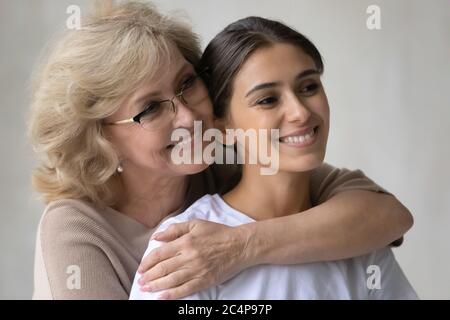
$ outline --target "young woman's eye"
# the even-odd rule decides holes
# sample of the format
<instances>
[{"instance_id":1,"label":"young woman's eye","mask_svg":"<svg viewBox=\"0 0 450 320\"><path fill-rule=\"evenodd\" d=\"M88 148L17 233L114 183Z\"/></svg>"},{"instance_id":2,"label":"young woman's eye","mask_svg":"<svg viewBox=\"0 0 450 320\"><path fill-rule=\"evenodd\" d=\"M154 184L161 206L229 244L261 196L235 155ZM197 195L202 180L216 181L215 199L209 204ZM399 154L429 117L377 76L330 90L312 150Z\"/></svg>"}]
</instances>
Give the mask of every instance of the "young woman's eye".
<instances>
[{"instance_id":1,"label":"young woman's eye","mask_svg":"<svg viewBox=\"0 0 450 320\"><path fill-rule=\"evenodd\" d=\"M311 95L315 94L318 90L320 86L318 83L312 83L307 85L302 88L301 88L300 92L305 95Z\"/></svg>"},{"instance_id":2,"label":"young woman's eye","mask_svg":"<svg viewBox=\"0 0 450 320\"><path fill-rule=\"evenodd\" d=\"M262 99L261 99L256 102L256 104L264 106L270 106L276 103L279 100L275 97L267 97Z\"/></svg>"}]
</instances>

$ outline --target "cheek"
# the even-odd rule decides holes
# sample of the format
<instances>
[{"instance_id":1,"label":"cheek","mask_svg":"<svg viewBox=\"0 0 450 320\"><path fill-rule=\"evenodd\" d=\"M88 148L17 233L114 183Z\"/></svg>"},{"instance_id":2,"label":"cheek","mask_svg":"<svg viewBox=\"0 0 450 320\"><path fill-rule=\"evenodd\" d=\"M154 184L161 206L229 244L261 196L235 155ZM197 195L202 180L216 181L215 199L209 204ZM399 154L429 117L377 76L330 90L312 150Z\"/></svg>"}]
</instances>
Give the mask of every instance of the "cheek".
<instances>
[{"instance_id":1,"label":"cheek","mask_svg":"<svg viewBox=\"0 0 450 320\"><path fill-rule=\"evenodd\" d=\"M242 106L241 112L236 112L232 115L233 123L232 129L241 129L245 131L254 131L256 139L254 143L250 143L248 137L245 141L244 150L247 155L250 151L250 146L256 147L258 149L253 149L253 152L260 152L257 150L267 150L266 152L271 152L272 136L271 138L272 129L279 129L281 124L281 118L275 110L263 110L254 108L250 108L247 106ZM254 135L250 132L250 136Z\"/></svg>"},{"instance_id":2,"label":"cheek","mask_svg":"<svg viewBox=\"0 0 450 320\"><path fill-rule=\"evenodd\" d=\"M139 128L130 128L129 132L121 137L119 146L121 150L121 157L127 160L141 165L150 164L149 162L153 162L161 158L166 152L166 147L168 139L167 137L170 137L170 133L165 134L167 130L160 130L156 132L149 132Z\"/></svg>"},{"instance_id":3,"label":"cheek","mask_svg":"<svg viewBox=\"0 0 450 320\"><path fill-rule=\"evenodd\" d=\"M312 99L310 105L310 110L314 110L315 115L322 120L325 129L327 133L329 128L330 115L330 111L327 98L325 94L324 93L322 94L317 96Z\"/></svg>"},{"instance_id":4,"label":"cheek","mask_svg":"<svg viewBox=\"0 0 450 320\"><path fill-rule=\"evenodd\" d=\"M324 106L323 107L320 111L321 111L320 116L323 121L324 127L327 133L328 133L330 125L330 114L328 105Z\"/></svg>"},{"instance_id":5,"label":"cheek","mask_svg":"<svg viewBox=\"0 0 450 320\"><path fill-rule=\"evenodd\" d=\"M321 111L323 122L324 120L324 125L326 133L326 139L328 138L328 134L330 125L330 111L329 106L327 101L322 107Z\"/></svg>"},{"instance_id":6,"label":"cheek","mask_svg":"<svg viewBox=\"0 0 450 320\"><path fill-rule=\"evenodd\" d=\"M197 115L196 118L197 122L198 120L202 121L203 127L205 129L211 128L214 127L214 123L213 110L212 103L208 95L195 109Z\"/></svg>"},{"instance_id":7,"label":"cheek","mask_svg":"<svg viewBox=\"0 0 450 320\"><path fill-rule=\"evenodd\" d=\"M262 110L255 107L250 107L246 105L236 105L231 108L231 119L230 128L247 130L248 129L256 129L254 130L277 128L276 123L276 114L270 110Z\"/></svg>"},{"instance_id":8,"label":"cheek","mask_svg":"<svg viewBox=\"0 0 450 320\"><path fill-rule=\"evenodd\" d=\"M170 138L170 133L164 134L164 135L157 133L145 133L135 138L134 143L138 150L146 151L146 153L160 152L163 149L165 149L168 143L168 139Z\"/></svg>"}]
</instances>

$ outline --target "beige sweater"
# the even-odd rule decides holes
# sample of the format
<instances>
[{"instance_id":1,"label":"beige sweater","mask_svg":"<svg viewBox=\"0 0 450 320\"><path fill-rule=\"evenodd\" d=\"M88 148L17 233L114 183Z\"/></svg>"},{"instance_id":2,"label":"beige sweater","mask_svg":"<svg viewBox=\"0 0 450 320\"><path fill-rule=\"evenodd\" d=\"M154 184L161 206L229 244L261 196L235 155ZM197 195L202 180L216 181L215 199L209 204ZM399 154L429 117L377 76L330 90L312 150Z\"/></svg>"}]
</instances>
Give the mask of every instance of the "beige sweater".
<instances>
[{"instance_id":1,"label":"beige sweater","mask_svg":"<svg viewBox=\"0 0 450 320\"><path fill-rule=\"evenodd\" d=\"M80 200L66 199L52 202L47 205L38 227L35 257L34 288L33 299L128 299L134 276L153 230L133 219L111 208L101 211L88 202ZM311 181L311 197L313 205L319 204L339 192L351 189L361 189L379 192L386 192L369 179L360 171L350 171L346 169L338 169L324 163L313 173ZM205 194L218 192L217 184L222 184L212 168L192 178L189 198L186 202L186 207Z\"/></svg>"}]
</instances>

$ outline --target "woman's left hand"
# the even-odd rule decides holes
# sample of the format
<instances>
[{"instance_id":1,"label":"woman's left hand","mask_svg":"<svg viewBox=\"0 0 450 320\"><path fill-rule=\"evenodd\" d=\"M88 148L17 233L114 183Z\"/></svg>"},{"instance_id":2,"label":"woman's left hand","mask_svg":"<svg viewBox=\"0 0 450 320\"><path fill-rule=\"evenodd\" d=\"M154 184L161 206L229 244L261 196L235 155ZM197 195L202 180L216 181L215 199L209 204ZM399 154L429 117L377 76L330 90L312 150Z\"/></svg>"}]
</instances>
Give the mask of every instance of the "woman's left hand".
<instances>
[{"instance_id":1,"label":"woman's left hand","mask_svg":"<svg viewBox=\"0 0 450 320\"><path fill-rule=\"evenodd\" d=\"M184 297L221 283L242 270L251 265L247 248L248 238L246 228L232 227L204 220L190 220L192 221L170 225L165 231L153 235L151 239L168 242L151 251L141 262L138 271L141 275L139 282L143 291L155 291L164 290L158 298L163 299L176 299Z\"/></svg>"}]
</instances>

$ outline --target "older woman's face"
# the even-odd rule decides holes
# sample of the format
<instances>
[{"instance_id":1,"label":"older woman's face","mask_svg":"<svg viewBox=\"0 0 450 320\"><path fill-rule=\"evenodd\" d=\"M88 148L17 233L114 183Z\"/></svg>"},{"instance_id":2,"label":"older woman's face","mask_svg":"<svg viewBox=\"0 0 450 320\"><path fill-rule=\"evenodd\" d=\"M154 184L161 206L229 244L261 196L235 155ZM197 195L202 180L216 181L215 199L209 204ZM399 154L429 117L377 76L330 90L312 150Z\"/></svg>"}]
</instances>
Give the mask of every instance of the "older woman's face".
<instances>
[{"instance_id":1,"label":"older woman's face","mask_svg":"<svg viewBox=\"0 0 450 320\"><path fill-rule=\"evenodd\" d=\"M151 104L164 100L173 99L177 112L169 111L170 117L169 121L156 122L156 129L149 129L137 123L105 126L105 132L108 138L117 148L123 169L128 169L152 171L156 174L166 176L173 176L191 174L202 171L208 166L203 163L197 164L174 164L171 155L174 144L171 140L171 135L174 130L183 128L189 131L192 135L194 131L194 121L202 121L203 131L213 126L212 105L205 86L200 79L196 80L195 95L200 98L193 104L188 101L189 106L185 105L180 97L173 98L195 74L193 66L187 62L180 52L175 49L169 63L165 64L148 83L144 83L127 100L116 113L104 120L109 123L133 117L138 114ZM191 143L192 153L194 155L194 143ZM196 146L202 148L204 145ZM159 121L156 117L154 121Z\"/></svg>"},{"instance_id":2,"label":"older woman's face","mask_svg":"<svg viewBox=\"0 0 450 320\"><path fill-rule=\"evenodd\" d=\"M229 128L240 129L266 129L270 134L270 129L279 129L279 169L283 171L308 171L318 166L324 159L329 127L329 108L326 95L321 84L320 77L314 62L302 49L290 44L276 44L269 47L258 49L248 58L236 76L233 85L233 92L230 102L229 116L227 122Z\"/></svg>"}]
</instances>

